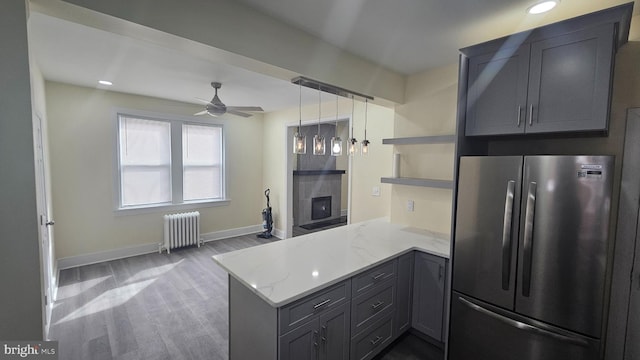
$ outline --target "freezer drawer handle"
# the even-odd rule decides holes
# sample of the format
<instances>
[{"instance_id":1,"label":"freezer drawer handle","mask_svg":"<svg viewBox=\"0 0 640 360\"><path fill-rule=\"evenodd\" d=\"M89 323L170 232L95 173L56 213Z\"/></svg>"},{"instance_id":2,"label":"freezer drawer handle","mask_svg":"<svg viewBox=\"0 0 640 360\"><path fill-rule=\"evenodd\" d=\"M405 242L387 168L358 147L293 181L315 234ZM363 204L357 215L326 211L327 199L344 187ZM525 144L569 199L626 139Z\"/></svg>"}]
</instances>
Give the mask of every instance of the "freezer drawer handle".
<instances>
[{"instance_id":1,"label":"freezer drawer handle","mask_svg":"<svg viewBox=\"0 0 640 360\"><path fill-rule=\"evenodd\" d=\"M512 228L513 206L515 187L515 181L513 180L508 181L505 202L503 225L502 244L502 290L509 290L511 262L511 236Z\"/></svg>"},{"instance_id":2,"label":"freezer drawer handle","mask_svg":"<svg viewBox=\"0 0 640 360\"><path fill-rule=\"evenodd\" d=\"M472 309L510 326L539 335L550 337L559 341L566 342L585 347L589 347L589 343L586 340L574 337L564 335L527 324L493 312L470 301L458 296L458 300L463 304Z\"/></svg>"},{"instance_id":3,"label":"freezer drawer handle","mask_svg":"<svg viewBox=\"0 0 640 360\"><path fill-rule=\"evenodd\" d=\"M536 199L537 182L530 182L529 187L526 207L525 220L524 247L523 262L523 279L522 294L525 298L530 296L532 266L532 246Z\"/></svg>"}]
</instances>

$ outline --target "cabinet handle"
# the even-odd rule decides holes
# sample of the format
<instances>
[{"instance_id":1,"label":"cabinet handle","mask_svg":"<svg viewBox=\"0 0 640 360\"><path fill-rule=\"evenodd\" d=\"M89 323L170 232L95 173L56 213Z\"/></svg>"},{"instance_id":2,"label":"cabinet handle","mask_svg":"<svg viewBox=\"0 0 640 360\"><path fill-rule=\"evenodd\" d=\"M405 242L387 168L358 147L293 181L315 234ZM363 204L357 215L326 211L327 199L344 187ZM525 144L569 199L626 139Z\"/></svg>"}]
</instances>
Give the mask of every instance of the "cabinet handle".
<instances>
[{"instance_id":1,"label":"cabinet handle","mask_svg":"<svg viewBox=\"0 0 640 360\"><path fill-rule=\"evenodd\" d=\"M380 279L386 275L386 273L382 272L384 273L380 273L374 276L372 276L372 278L375 282L375 280L379 280Z\"/></svg>"},{"instance_id":2,"label":"cabinet handle","mask_svg":"<svg viewBox=\"0 0 640 360\"><path fill-rule=\"evenodd\" d=\"M321 341L323 342L323 346L325 346L326 348L327 334L327 328L326 326L322 326L322 330Z\"/></svg>"},{"instance_id":3,"label":"cabinet handle","mask_svg":"<svg viewBox=\"0 0 640 360\"><path fill-rule=\"evenodd\" d=\"M374 346L376 346L382 339L382 337L381 336L378 336L374 339L370 340L371 344Z\"/></svg>"},{"instance_id":4,"label":"cabinet handle","mask_svg":"<svg viewBox=\"0 0 640 360\"><path fill-rule=\"evenodd\" d=\"M331 302L331 298L327 299L319 303L314 305L313 308L314 310L319 308Z\"/></svg>"},{"instance_id":5,"label":"cabinet handle","mask_svg":"<svg viewBox=\"0 0 640 360\"><path fill-rule=\"evenodd\" d=\"M319 353L317 337L318 337L318 331L314 330L313 335L313 343L315 356L316 360L320 359L319 358Z\"/></svg>"},{"instance_id":6,"label":"cabinet handle","mask_svg":"<svg viewBox=\"0 0 640 360\"><path fill-rule=\"evenodd\" d=\"M518 110L517 123L517 127L520 127L521 123L521 119L522 107L521 105L518 105Z\"/></svg>"},{"instance_id":7,"label":"cabinet handle","mask_svg":"<svg viewBox=\"0 0 640 360\"><path fill-rule=\"evenodd\" d=\"M384 302L379 300L378 301L378 302L374 304L371 304L372 309L374 309L374 310L378 308L384 304Z\"/></svg>"},{"instance_id":8,"label":"cabinet handle","mask_svg":"<svg viewBox=\"0 0 640 360\"><path fill-rule=\"evenodd\" d=\"M533 115L533 111L534 107L532 103L530 106L529 113L529 126L532 126Z\"/></svg>"},{"instance_id":9,"label":"cabinet handle","mask_svg":"<svg viewBox=\"0 0 640 360\"><path fill-rule=\"evenodd\" d=\"M438 277L439 281L442 280L443 276L443 266L441 265L439 265L439 275Z\"/></svg>"}]
</instances>

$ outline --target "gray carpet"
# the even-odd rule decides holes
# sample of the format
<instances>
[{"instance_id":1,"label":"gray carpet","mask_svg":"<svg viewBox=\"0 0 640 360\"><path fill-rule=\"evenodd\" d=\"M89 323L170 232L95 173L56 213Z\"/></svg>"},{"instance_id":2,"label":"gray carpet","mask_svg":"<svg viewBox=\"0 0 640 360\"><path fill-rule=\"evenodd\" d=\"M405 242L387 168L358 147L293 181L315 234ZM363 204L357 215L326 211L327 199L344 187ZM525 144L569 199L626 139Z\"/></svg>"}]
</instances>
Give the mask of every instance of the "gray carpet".
<instances>
[{"instance_id":1,"label":"gray carpet","mask_svg":"<svg viewBox=\"0 0 640 360\"><path fill-rule=\"evenodd\" d=\"M190 248L172 251L171 255L155 253L64 270L60 272L58 298L53 308L50 332L51 339L59 341L59 359L71 360L82 359L228 359L228 313L227 274L210 259L212 255L279 240L274 237L268 240L249 235L224 240L209 242L200 248ZM416 338L403 338L378 359L382 360L403 359L442 359L442 356L424 357L430 345Z\"/></svg>"}]
</instances>

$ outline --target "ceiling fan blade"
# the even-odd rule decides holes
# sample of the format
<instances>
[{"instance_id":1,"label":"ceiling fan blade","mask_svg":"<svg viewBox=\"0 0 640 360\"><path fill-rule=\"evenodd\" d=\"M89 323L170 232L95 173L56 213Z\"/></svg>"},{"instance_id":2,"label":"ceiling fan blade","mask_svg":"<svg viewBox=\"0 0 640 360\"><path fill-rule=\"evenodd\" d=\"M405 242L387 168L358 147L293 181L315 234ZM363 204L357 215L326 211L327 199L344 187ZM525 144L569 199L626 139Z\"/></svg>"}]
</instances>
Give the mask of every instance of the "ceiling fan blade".
<instances>
[{"instance_id":1,"label":"ceiling fan blade","mask_svg":"<svg viewBox=\"0 0 640 360\"><path fill-rule=\"evenodd\" d=\"M264 111L261 107L255 106L227 106L228 111L229 110L248 111Z\"/></svg>"},{"instance_id":2,"label":"ceiling fan blade","mask_svg":"<svg viewBox=\"0 0 640 360\"><path fill-rule=\"evenodd\" d=\"M227 113L243 117L249 117L253 116L253 114L245 113L240 111L234 110L229 110L229 108L227 108Z\"/></svg>"},{"instance_id":3,"label":"ceiling fan blade","mask_svg":"<svg viewBox=\"0 0 640 360\"><path fill-rule=\"evenodd\" d=\"M196 100L205 104L209 104L210 102L210 100L207 100L199 98L195 97L197 98L193 98Z\"/></svg>"},{"instance_id":4,"label":"ceiling fan blade","mask_svg":"<svg viewBox=\"0 0 640 360\"><path fill-rule=\"evenodd\" d=\"M195 116L203 115L207 114L207 110L206 110L193 114Z\"/></svg>"}]
</instances>

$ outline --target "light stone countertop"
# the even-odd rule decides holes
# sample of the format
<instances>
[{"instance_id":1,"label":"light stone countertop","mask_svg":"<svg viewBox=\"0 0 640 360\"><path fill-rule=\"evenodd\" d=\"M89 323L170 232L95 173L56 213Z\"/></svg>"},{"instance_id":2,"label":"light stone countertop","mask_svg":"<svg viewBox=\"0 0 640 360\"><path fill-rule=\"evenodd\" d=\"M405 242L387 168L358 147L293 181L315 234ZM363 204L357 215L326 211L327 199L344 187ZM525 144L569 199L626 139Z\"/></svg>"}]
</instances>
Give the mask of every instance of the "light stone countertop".
<instances>
[{"instance_id":1,"label":"light stone countertop","mask_svg":"<svg viewBox=\"0 0 640 360\"><path fill-rule=\"evenodd\" d=\"M280 307L299 299L407 252L415 250L449 258L450 245L448 235L433 233L428 231L390 223L386 220L378 219L369 221L348 225L214 256L213 260L231 275L249 288L273 307Z\"/></svg>"}]
</instances>

